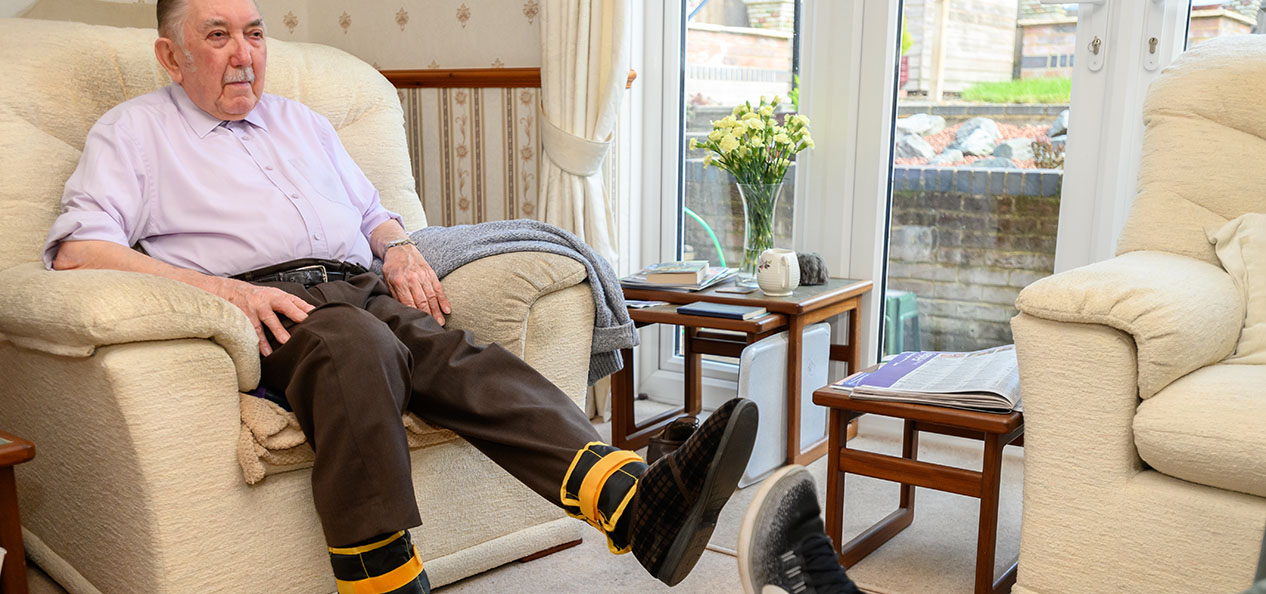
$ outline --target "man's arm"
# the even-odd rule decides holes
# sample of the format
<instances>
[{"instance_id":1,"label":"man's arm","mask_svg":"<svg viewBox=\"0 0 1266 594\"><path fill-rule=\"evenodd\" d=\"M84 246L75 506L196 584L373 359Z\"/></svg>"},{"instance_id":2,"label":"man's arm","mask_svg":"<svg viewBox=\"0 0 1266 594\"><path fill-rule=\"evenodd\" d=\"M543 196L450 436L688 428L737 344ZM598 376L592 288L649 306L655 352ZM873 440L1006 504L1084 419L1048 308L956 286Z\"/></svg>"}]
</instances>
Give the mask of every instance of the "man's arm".
<instances>
[{"instance_id":1,"label":"man's arm","mask_svg":"<svg viewBox=\"0 0 1266 594\"><path fill-rule=\"evenodd\" d=\"M258 335L260 353L266 357L273 351L262 328L267 327L279 343L286 344L290 336L275 313L280 313L297 323L303 321L314 307L298 297L275 288L258 286L233 279L208 275L164 263L114 242L94 240L62 241L52 265L55 270L88 269L111 269L144 273L176 280L202 289L228 300L246 314Z\"/></svg>"},{"instance_id":2,"label":"man's arm","mask_svg":"<svg viewBox=\"0 0 1266 594\"><path fill-rule=\"evenodd\" d=\"M409 238L404 229L395 219L388 219L374 228L369 237L372 252L383 260L383 277L396 299L405 305L417 308L430 314L441 325L445 324L444 314L451 313L451 308L437 275L418 250L413 245L403 245L388 249L386 245L392 241Z\"/></svg>"}]
</instances>

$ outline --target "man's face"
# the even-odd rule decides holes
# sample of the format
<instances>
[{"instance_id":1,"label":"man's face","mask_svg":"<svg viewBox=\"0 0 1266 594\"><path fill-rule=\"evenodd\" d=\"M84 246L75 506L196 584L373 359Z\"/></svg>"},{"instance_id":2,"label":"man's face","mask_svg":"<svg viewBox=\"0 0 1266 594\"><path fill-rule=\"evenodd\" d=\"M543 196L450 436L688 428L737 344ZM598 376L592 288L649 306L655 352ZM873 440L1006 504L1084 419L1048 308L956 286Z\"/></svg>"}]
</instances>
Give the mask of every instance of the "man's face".
<instances>
[{"instance_id":1,"label":"man's face","mask_svg":"<svg viewBox=\"0 0 1266 594\"><path fill-rule=\"evenodd\" d=\"M255 106L261 95L265 80L266 48L263 23L253 0L188 0L186 16L183 24L184 52L171 41L172 60L164 60L161 39L158 48L159 58L175 81L183 87L195 105L217 118L225 120L242 120Z\"/></svg>"}]
</instances>

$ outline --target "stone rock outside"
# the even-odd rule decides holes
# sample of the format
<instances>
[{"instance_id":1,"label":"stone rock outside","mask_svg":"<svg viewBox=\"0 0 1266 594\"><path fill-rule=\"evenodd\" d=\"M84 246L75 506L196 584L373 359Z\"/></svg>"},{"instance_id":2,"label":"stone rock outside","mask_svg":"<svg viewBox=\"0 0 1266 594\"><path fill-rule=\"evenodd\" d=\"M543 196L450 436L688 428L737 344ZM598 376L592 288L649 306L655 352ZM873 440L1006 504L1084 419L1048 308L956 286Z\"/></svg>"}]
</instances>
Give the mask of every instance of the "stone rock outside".
<instances>
[{"instance_id":1,"label":"stone rock outside","mask_svg":"<svg viewBox=\"0 0 1266 594\"><path fill-rule=\"evenodd\" d=\"M1068 129L1069 110L1065 109L1057 117L1048 131L1047 136L1052 138L1052 141L1056 136L1065 135Z\"/></svg>"},{"instance_id":2,"label":"stone rock outside","mask_svg":"<svg viewBox=\"0 0 1266 594\"><path fill-rule=\"evenodd\" d=\"M1034 153L1032 147L1032 139L1026 138L1015 138L998 143L993 152L993 156L1008 159L1026 160L1034 158Z\"/></svg>"},{"instance_id":3,"label":"stone rock outside","mask_svg":"<svg viewBox=\"0 0 1266 594\"><path fill-rule=\"evenodd\" d=\"M906 134L899 139L895 145L896 158L918 158L929 160L935 157L936 153L932 146L927 142L918 134Z\"/></svg>"},{"instance_id":4,"label":"stone rock outside","mask_svg":"<svg viewBox=\"0 0 1266 594\"><path fill-rule=\"evenodd\" d=\"M896 122L896 129L901 132L908 134L917 134L921 136L926 136L935 134L943 130L946 126L946 120L942 116L925 113L918 113L906 118L901 119Z\"/></svg>"}]
</instances>

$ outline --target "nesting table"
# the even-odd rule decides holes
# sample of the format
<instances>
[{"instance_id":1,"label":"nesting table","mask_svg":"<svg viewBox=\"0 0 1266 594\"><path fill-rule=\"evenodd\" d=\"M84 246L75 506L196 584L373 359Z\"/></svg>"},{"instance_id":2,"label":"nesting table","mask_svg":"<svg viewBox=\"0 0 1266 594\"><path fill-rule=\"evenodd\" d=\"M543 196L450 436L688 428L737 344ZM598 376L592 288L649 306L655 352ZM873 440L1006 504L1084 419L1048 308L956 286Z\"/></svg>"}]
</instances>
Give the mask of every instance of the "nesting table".
<instances>
[{"instance_id":1,"label":"nesting table","mask_svg":"<svg viewBox=\"0 0 1266 594\"><path fill-rule=\"evenodd\" d=\"M802 333L807 326L844 314L848 316L848 343L830 345L830 360L847 362L848 374L856 371L859 365L860 307L863 296L872 290L872 280L831 279L824 285L798 287L789 297L769 297L758 291L746 295L717 292L716 288L693 292L632 288L624 288L625 299L664 301L669 304L643 309L629 309L629 315L638 327L654 324L670 324L684 327L685 391L683 406L660 414L639 424L634 420L633 411L635 397L632 349L622 350L624 367L612 377L612 442L617 448L636 449L645 446L651 436L681 414L698 414L702 407L702 355L709 354L738 358L745 346L784 330L788 331L787 424L786 461L805 465L827 452L827 438L801 450L799 440L800 432ZM703 301L765 307L769 313L752 321L678 314L677 305Z\"/></svg>"},{"instance_id":2,"label":"nesting table","mask_svg":"<svg viewBox=\"0 0 1266 594\"><path fill-rule=\"evenodd\" d=\"M996 414L917 404L854 399L842 392L827 388L814 391L813 402L829 407L826 521L827 533L834 543L842 565L851 567L911 524L914 517L915 486L979 498L980 505L974 594L997 594L1009 591L1015 581L1017 565L1013 564L995 580L994 576L1002 453L1006 445L1022 446L1024 429L1022 412ZM845 476L847 472L900 483L899 508L848 542L842 544ZM901 458L849 448L842 436L845 424L865 414L875 414L904 420ZM918 461L918 438L920 431L978 439L984 442L982 471L975 471Z\"/></svg>"},{"instance_id":3,"label":"nesting table","mask_svg":"<svg viewBox=\"0 0 1266 594\"><path fill-rule=\"evenodd\" d=\"M0 431L0 547L7 551L0 574L0 594L24 594L28 592L23 541L17 501L16 484L14 466L32 459L36 453L31 442Z\"/></svg>"}]
</instances>

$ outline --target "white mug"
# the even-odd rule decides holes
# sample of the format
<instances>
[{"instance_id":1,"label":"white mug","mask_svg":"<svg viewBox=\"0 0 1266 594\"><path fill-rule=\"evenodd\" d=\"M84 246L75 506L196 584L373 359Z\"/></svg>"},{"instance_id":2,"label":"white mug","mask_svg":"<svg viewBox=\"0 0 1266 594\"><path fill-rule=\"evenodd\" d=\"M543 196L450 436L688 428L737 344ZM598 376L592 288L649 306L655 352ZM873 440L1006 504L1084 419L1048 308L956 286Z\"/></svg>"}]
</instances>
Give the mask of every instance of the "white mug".
<instances>
[{"instance_id":1,"label":"white mug","mask_svg":"<svg viewBox=\"0 0 1266 594\"><path fill-rule=\"evenodd\" d=\"M773 248L763 251L759 258L757 265L757 282L764 295L778 297L790 295L794 289L799 286L800 274L797 256L793 250L777 248Z\"/></svg>"}]
</instances>

